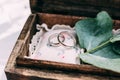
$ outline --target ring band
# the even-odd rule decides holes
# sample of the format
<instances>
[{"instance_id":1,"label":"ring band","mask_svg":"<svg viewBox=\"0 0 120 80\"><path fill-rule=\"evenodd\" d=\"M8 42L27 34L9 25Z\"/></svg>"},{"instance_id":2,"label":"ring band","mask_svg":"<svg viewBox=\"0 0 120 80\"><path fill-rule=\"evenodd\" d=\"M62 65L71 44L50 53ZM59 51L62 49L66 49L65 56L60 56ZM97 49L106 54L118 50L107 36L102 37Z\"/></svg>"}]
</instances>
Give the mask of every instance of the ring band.
<instances>
[{"instance_id":1,"label":"ring band","mask_svg":"<svg viewBox=\"0 0 120 80\"><path fill-rule=\"evenodd\" d=\"M63 31L59 33L58 37L58 41L63 45L66 47L74 47L76 44L76 39L75 38L70 32L66 31ZM61 39L61 37L64 37L65 39L63 42Z\"/></svg>"},{"instance_id":2,"label":"ring band","mask_svg":"<svg viewBox=\"0 0 120 80\"><path fill-rule=\"evenodd\" d=\"M48 42L50 46L56 47L60 46L60 41L59 43L57 36L58 38L58 33L54 33L56 34L52 34L48 39ZM65 38L63 36L61 39L61 42L65 40Z\"/></svg>"},{"instance_id":3,"label":"ring band","mask_svg":"<svg viewBox=\"0 0 120 80\"><path fill-rule=\"evenodd\" d=\"M61 31L63 32L52 34L48 39L48 44L51 46L56 47L60 47L58 46L62 45L66 47L74 47L76 44L76 39L75 38L70 32L66 31Z\"/></svg>"}]
</instances>

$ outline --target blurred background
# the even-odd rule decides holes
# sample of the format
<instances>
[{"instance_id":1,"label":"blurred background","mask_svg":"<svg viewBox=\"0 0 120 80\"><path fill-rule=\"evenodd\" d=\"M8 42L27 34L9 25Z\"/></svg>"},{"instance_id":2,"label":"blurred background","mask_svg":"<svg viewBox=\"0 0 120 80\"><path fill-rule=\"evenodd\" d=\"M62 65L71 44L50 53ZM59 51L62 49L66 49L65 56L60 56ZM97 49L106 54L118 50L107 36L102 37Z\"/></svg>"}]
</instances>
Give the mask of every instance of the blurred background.
<instances>
[{"instance_id":1,"label":"blurred background","mask_svg":"<svg viewBox=\"0 0 120 80\"><path fill-rule=\"evenodd\" d=\"M31 13L30 9L29 0L0 0L0 80L7 80L6 76L4 72L4 69L8 59L14 46L19 35L28 17Z\"/></svg>"}]
</instances>

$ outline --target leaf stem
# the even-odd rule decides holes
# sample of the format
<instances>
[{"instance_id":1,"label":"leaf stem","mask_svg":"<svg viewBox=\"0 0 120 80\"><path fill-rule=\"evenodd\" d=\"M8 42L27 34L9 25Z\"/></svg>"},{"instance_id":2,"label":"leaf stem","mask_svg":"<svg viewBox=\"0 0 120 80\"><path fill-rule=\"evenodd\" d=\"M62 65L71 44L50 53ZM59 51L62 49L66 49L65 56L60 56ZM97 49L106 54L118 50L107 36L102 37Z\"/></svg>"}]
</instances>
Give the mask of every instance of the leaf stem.
<instances>
[{"instance_id":1,"label":"leaf stem","mask_svg":"<svg viewBox=\"0 0 120 80\"><path fill-rule=\"evenodd\" d=\"M107 41L94 48L87 51L86 53L90 53L95 51L104 46L110 43L110 40Z\"/></svg>"}]
</instances>

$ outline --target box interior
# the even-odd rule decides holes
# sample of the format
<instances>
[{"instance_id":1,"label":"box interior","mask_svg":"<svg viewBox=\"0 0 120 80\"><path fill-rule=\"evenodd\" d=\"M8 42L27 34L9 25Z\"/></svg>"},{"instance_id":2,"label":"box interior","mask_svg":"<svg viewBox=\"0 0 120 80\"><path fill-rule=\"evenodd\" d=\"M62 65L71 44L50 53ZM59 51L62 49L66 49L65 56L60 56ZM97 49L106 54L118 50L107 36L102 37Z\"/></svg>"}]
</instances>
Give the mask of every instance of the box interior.
<instances>
[{"instance_id":1,"label":"box interior","mask_svg":"<svg viewBox=\"0 0 120 80\"><path fill-rule=\"evenodd\" d=\"M21 66L31 68L44 69L51 70L51 69L62 71L71 71L76 73L77 72L89 73L103 75L119 75L119 74L114 72L102 69L86 64L77 65L75 64L70 64L57 62L41 60L36 60L25 57L26 56L30 56L28 55L29 51L29 45L31 42L32 36L37 32L36 28L36 24L39 24L46 23L50 29L54 24L64 24L69 25L73 27L74 25L78 20L85 19L86 17L71 16L51 14L43 13L36 13L38 14L31 15L31 20L29 20L28 19L27 24L28 22L31 23L24 27L26 30L22 32L21 32L21 36L24 32L24 36L22 36L19 37L19 40L23 40L24 41L22 46L20 50L19 51L20 55L17 57L16 62L16 67L19 66ZM118 20L113 20L114 24L114 28L116 29L120 28L120 21ZM100 74L101 73L103 74Z\"/></svg>"}]
</instances>

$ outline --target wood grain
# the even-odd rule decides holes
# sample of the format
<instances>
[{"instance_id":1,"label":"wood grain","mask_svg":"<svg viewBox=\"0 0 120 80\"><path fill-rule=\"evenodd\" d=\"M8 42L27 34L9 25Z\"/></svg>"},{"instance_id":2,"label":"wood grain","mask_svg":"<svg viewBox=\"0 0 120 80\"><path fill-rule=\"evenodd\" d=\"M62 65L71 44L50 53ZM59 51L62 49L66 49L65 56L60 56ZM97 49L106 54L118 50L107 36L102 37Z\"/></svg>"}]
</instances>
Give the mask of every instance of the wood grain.
<instances>
[{"instance_id":1,"label":"wood grain","mask_svg":"<svg viewBox=\"0 0 120 80\"><path fill-rule=\"evenodd\" d=\"M112 18L116 19L120 19L120 0L30 0L31 7L32 13L42 12L45 13L51 13L60 14L71 15L84 16L91 17L95 17L98 12L103 11L107 11L112 17Z\"/></svg>"},{"instance_id":2,"label":"wood grain","mask_svg":"<svg viewBox=\"0 0 120 80\"><path fill-rule=\"evenodd\" d=\"M35 60L24 57L24 56L28 56L29 49L28 51L30 41L32 37L36 32L36 24L47 23L49 27L57 23L62 24L67 24L73 26L77 20L80 20L86 18L86 17L69 16L52 14L40 13L36 13L38 14L31 14L26 23L20 35L12 52L9 59L7 64L5 70L8 80L119 80L120 78L120 74L106 70L95 67L91 65L86 65L82 64L82 65L69 64L54 62L38 60ZM117 28L115 29L120 28L120 21L118 20L114 20L114 27Z\"/></svg>"},{"instance_id":3,"label":"wood grain","mask_svg":"<svg viewBox=\"0 0 120 80\"><path fill-rule=\"evenodd\" d=\"M120 74L110 71L98 68L91 65L85 64L78 65L55 62L39 60L35 60L27 58L24 56L29 56L29 43L31 43L31 39L33 35L37 32L36 28L36 24L46 23L49 27L50 28L55 24L64 24L69 25L74 28L74 24L79 20L83 19L87 17L95 17L97 13L103 10L107 11L112 17L113 19L117 19L118 20L113 20L114 24L114 28L116 29L120 28L120 0L30 0L30 4L32 12L36 14L31 14L25 24L22 31L10 56L7 64L5 70L6 75L8 80L120 80Z\"/></svg>"}]
</instances>

